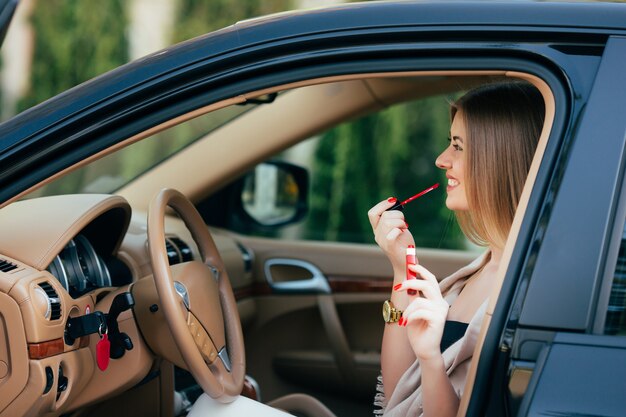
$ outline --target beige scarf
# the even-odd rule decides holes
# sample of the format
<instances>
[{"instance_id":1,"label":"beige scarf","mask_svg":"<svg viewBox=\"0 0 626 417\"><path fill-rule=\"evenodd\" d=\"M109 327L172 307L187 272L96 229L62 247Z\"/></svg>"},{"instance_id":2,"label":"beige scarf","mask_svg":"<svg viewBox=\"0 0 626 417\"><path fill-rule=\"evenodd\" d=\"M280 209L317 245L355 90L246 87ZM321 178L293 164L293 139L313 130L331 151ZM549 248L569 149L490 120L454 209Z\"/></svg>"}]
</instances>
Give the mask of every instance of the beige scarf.
<instances>
[{"instance_id":1,"label":"beige scarf","mask_svg":"<svg viewBox=\"0 0 626 417\"><path fill-rule=\"evenodd\" d=\"M421 372L417 359L407 370L399 380L391 397L388 401L385 400L381 383L377 388L376 404L382 406L384 410L376 410L374 414L382 414L386 417L418 417L423 415L421 382ZM471 359L477 340L487 305L486 300L477 311L471 320L463 337L449 347L442 354L448 376L457 394L460 398L463 392ZM440 289L446 300L450 305L457 298L466 283L467 278L484 266L489 258L489 250L468 265L440 282Z\"/></svg>"}]
</instances>

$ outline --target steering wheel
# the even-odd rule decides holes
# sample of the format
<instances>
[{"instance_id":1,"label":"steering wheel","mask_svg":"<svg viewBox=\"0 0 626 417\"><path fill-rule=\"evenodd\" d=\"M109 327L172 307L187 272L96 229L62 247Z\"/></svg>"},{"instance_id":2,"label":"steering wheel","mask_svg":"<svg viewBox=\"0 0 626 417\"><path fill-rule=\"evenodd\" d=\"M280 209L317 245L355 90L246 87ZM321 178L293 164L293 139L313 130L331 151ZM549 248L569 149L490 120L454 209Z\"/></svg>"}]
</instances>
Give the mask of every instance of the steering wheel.
<instances>
[{"instance_id":1,"label":"steering wheel","mask_svg":"<svg viewBox=\"0 0 626 417\"><path fill-rule=\"evenodd\" d=\"M209 396L223 403L232 402L241 394L245 374L245 354L242 330L236 303L227 273L215 243L206 225L192 203L181 193L172 189L163 189L151 201L148 214L148 243L154 280L163 311L177 347L195 380ZM190 261L170 267L166 251L164 222L165 211L168 206L176 211L187 227L199 249L202 261Z\"/></svg>"}]
</instances>

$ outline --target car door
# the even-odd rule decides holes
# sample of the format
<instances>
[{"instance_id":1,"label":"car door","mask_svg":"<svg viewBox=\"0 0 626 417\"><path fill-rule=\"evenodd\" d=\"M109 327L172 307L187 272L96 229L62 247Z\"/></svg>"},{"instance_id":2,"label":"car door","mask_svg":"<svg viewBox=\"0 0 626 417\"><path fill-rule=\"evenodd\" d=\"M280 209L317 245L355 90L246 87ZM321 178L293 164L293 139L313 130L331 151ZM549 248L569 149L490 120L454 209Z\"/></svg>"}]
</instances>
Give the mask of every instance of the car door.
<instances>
[{"instance_id":1,"label":"car door","mask_svg":"<svg viewBox=\"0 0 626 417\"><path fill-rule=\"evenodd\" d=\"M141 139L150 130L222 100L245 101L245 94L274 86L341 74L359 74L366 70L385 72L452 70L476 71L497 69L531 73L545 79L555 89L560 113L565 112L567 100L561 91L564 78L573 77L576 87L585 83L588 72L578 73L565 36L557 36L559 45L527 40L528 26L506 27L506 42L500 42L506 22L515 22L518 16L507 9L491 16L486 13L493 6L439 10L431 4L423 13L416 13L414 4L361 6L327 15L323 13L274 20L272 25L256 22L235 26L137 62L74 90L20 116L2 126L0 132L6 139L1 155L0 199L3 203L50 176L112 146ZM277 384L269 384L268 397L294 386L290 380L297 376L322 378L315 385L323 385L333 373L346 391L352 390L344 381L346 375L359 375L359 361L372 376L376 371L376 350L382 328L378 307L388 289L385 284L389 273L384 258L371 246L354 246L350 244L320 245L310 242L275 242L250 236L240 236L241 241L257 256L254 266L256 275L267 283L266 265L279 265L285 280L306 281L320 271L326 280L352 285L345 291L330 285L331 292L310 291L306 294L270 293L253 301L261 306L254 323L247 330L249 355L261 355L268 360L250 361L252 372L258 365L275 375L274 360L266 351L278 352L276 363L284 375L276 375ZM434 29L431 21L411 23L411 19L429 13L441 22ZM206 196L182 183L177 186L196 201ZM432 258L423 260L436 265L438 260L466 261L454 256L433 254ZM346 361L339 361L325 373L315 369L316 364L333 364L336 358L351 357ZM564 131L565 118L561 114L555 123L555 139ZM264 342L269 339L292 343L281 350ZM469 14L487 25L464 25ZM270 262L277 259L297 259L298 265ZM240 170L258 160L251 159L242 161L234 170ZM368 378L350 380L354 384L373 385ZM484 353L494 357L494 342ZM543 21L545 32L557 31ZM525 260L525 253L520 248L516 256ZM599 184L587 180L586 185L592 189ZM548 157L553 158L558 151L550 148ZM507 295L502 302L506 310L510 300ZM458 23L450 28L444 25L451 20ZM169 179L164 179L157 186L169 185ZM551 38L543 32L536 39ZM510 272L517 273L522 260ZM332 397L341 398L344 391L339 391ZM608 79L620 78L613 71ZM561 228L550 232L556 235L563 232ZM349 256L351 262L348 270L345 261ZM142 209L140 201L134 208Z\"/></svg>"},{"instance_id":2,"label":"car door","mask_svg":"<svg viewBox=\"0 0 626 417\"><path fill-rule=\"evenodd\" d=\"M389 287L386 283L390 274L385 258L372 245L310 242L300 240L279 241L242 234L236 238L254 254L254 270L256 283L261 283L264 293L255 293L257 313L253 322L244 328L248 347L248 369L251 375L259 380L264 400L295 391L306 391L321 399L334 410L348 409L368 412L374 386L372 382L378 372L379 344L383 325L380 318L380 302L388 297ZM559 138L564 130L563 125L569 115L561 83L539 67L533 67L533 71L550 81L558 106L546 164L551 165L551 158L557 158ZM559 52L549 44L539 53L562 63L567 70L592 74L597 68L596 48L590 56L577 57ZM452 270L439 269L438 263L455 269L472 258L469 253L458 256L441 252L425 256L422 260L424 264L433 265L433 271L441 278ZM476 61L463 61L462 65L496 65L485 58L490 55L488 50L482 50L483 56L475 52ZM523 67L534 66L533 59L526 61L500 61L497 66ZM519 50L534 51L537 45L519 45ZM584 90L585 79L579 78L576 85ZM297 285L277 286L276 281L284 283ZM480 399L481 408L487 404L484 399ZM385 65L385 60L379 60L376 65ZM533 218L534 207L528 216ZM329 286L317 285L325 282Z\"/></svg>"},{"instance_id":3,"label":"car door","mask_svg":"<svg viewBox=\"0 0 626 417\"><path fill-rule=\"evenodd\" d=\"M257 286L254 294L257 312L256 319L244 328L248 349L248 373L259 382L263 398L269 400L291 392L307 392L322 400L332 408L341 408L342 403L366 413L370 409L380 368L380 343L384 326L381 314L382 303L389 297L393 272L388 260L374 242L365 204L359 210L353 201L361 196L342 186L337 178L330 184L322 184L324 175L330 175L317 164L310 164L310 212L303 224L293 226L284 233L277 232L268 237L262 230L236 234L236 238L252 255L252 268ZM413 203L405 209L407 222L412 224L412 232L419 245L419 260L442 279L467 264L480 253L480 248L468 249L468 245L457 230L450 227L452 213L442 212L445 194L438 189L420 202ZM294 162L294 155L301 155L299 147L315 147L318 153L329 147L332 156L341 153L339 142L350 141L355 148L369 143L366 132L339 138L337 133L357 129L363 123L381 122L378 117L410 108L417 111L418 106L437 106L443 114L443 129L447 129L447 100L439 96L420 103L402 104L349 121L319 133L312 144L308 139L271 159ZM421 157L419 168L423 175L411 175L405 186L396 188L402 199L429 185L443 183L443 171L437 172L433 162L439 150L445 146L445 130L441 135L420 137L409 132L393 139L402 143L409 143ZM365 193L368 187L366 182L354 177L349 182L351 187ZM346 207L333 203L333 190L343 189ZM369 205L373 205L386 196L374 190ZM350 151L345 151L355 159L344 164L357 164L359 156ZM343 213L334 223L332 219L337 209ZM400 180L403 176L399 169L393 174ZM210 221L213 216L207 211L204 217ZM223 195L210 198L224 200Z\"/></svg>"},{"instance_id":4,"label":"car door","mask_svg":"<svg viewBox=\"0 0 626 417\"><path fill-rule=\"evenodd\" d=\"M625 208L623 175L626 128L622 102L626 89L626 79L622 70L626 53L626 38L610 37L604 48L595 79L578 121L572 128L571 139L566 158L561 160L560 174L554 176L523 264L519 287L506 316L504 331L498 336L496 360L492 362L496 376L489 374L482 355L469 415L514 415L525 416L558 415L622 415L626 408L623 379L626 374L626 341L624 324L623 237ZM476 397L479 392L483 395L488 392L487 401ZM479 391L483 382L486 389Z\"/></svg>"},{"instance_id":5,"label":"car door","mask_svg":"<svg viewBox=\"0 0 626 417\"><path fill-rule=\"evenodd\" d=\"M315 240L306 240L299 234L260 233L256 235L237 225L237 221L219 223L220 213L239 213L241 208L227 205L239 197L223 190L208 197L215 202L200 202L198 206L209 224L236 232L235 238L248 252L255 285L246 295L254 300L255 316L243 322L248 350L248 373L259 382L263 401L293 392L306 392L320 399L341 416L341 410L364 413L370 412L376 379L380 370L380 343L383 327L380 311L382 301L389 297L391 271L388 261L373 243L368 224L363 230L367 237L351 243L337 241L337 230L331 230L333 238L325 241L321 232ZM442 279L477 256L477 252L444 250L439 248L441 229L430 246L419 249L420 261ZM427 224L437 219L431 214L416 218L414 214L428 199L438 201L439 207L443 207L443 195L434 192L405 210L413 231L417 232ZM420 168L424 174L411 176L411 184L419 184L426 177L436 171L434 166L435 152ZM366 208L345 217L342 223L348 223L352 217L362 216L367 225ZM422 154L426 153L426 145L414 139L410 143ZM312 195L310 200L321 200L329 209L332 198ZM349 129L344 123L331 129L327 137L337 139L331 131ZM327 209L320 217L331 220L333 213ZM360 134L353 139L359 144L366 143ZM282 135L281 128L272 128L273 135ZM292 148L280 154L300 154ZM451 82L457 86L462 79L452 77ZM350 187L357 187L358 179L352 179ZM372 205L385 196L370 199ZM403 178L402 171L394 171L398 178ZM430 91L435 87L431 78L423 77L431 82ZM329 220L317 225L324 229ZM421 74L417 73L413 83L417 83ZM338 89L338 85L329 85L328 89ZM447 102L440 98L447 112ZM342 149L334 149L333 154L340 153Z\"/></svg>"},{"instance_id":6,"label":"car door","mask_svg":"<svg viewBox=\"0 0 626 417\"><path fill-rule=\"evenodd\" d=\"M379 366L379 347L383 325L380 315L380 303L389 296L390 271L387 261L373 245L330 242L280 241L246 235L234 229L236 239L248 254L255 279L251 294L247 288L234 288L253 300L244 309L254 305L251 322L244 321L248 359L248 372L259 381L263 400L270 400L280 395L296 391L304 391L315 395L334 410L348 410L344 416L356 411L369 412ZM374 60L376 66L392 73L406 67L427 71L433 68L465 68L483 75L494 68L526 70L530 68L554 82L550 73L532 60L519 60L509 56L493 59L493 47L488 42L472 46L479 51L472 58L458 57L453 67L449 61L416 59L409 64L387 59L384 55ZM475 254L466 253L436 252L421 251L420 260L439 277L443 277L467 263ZM513 49L550 54L550 48L523 44ZM148 184L140 181L132 186L142 189L142 193L150 193L154 186L163 187L163 182ZM229 229L228 224L213 223L219 212L204 213L208 224ZM221 204L224 213L222 194L208 194ZM228 155L233 164L236 156L246 155L245 150L237 150L237 155ZM261 143L255 135L236 137ZM203 197L189 192L201 206ZM201 158L202 168L216 166L207 162ZM329 74L329 70L322 67L316 75ZM176 186L194 188L189 181ZM285 290L286 286L298 287L297 291ZM448 51L445 45L440 48L455 56L454 50ZM327 289L317 283L328 284ZM410 46L417 52L420 47ZM252 155L249 160L259 159ZM429 160L428 167L434 169Z\"/></svg>"}]
</instances>

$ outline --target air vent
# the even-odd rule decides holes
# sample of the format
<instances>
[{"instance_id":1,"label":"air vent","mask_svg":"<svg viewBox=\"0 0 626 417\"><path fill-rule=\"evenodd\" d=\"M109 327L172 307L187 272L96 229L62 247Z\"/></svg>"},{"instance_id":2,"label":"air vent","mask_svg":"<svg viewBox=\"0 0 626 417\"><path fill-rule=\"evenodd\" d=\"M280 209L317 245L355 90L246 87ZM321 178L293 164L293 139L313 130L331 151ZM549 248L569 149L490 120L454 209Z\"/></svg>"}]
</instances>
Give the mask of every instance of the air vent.
<instances>
[{"instance_id":1,"label":"air vent","mask_svg":"<svg viewBox=\"0 0 626 417\"><path fill-rule=\"evenodd\" d=\"M166 239L165 243L166 245L166 251L168 259L170 265L174 265L175 264L180 263L180 256L176 248L170 241L171 240Z\"/></svg>"},{"instance_id":2,"label":"air vent","mask_svg":"<svg viewBox=\"0 0 626 417\"><path fill-rule=\"evenodd\" d=\"M177 237L173 237L169 239L177 248L182 258L182 262L186 262L194 260L193 259L193 254L190 247L183 241L179 238Z\"/></svg>"},{"instance_id":3,"label":"air vent","mask_svg":"<svg viewBox=\"0 0 626 417\"><path fill-rule=\"evenodd\" d=\"M183 262L187 262L193 260L193 254L189 246L183 241L177 237L169 237L165 240L168 259L170 265L174 265Z\"/></svg>"},{"instance_id":4,"label":"air vent","mask_svg":"<svg viewBox=\"0 0 626 417\"><path fill-rule=\"evenodd\" d=\"M47 282L42 282L38 284L41 289L46 293L50 307L50 320L58 320L61 316L61 305L60 300L58 295L52 286L52 285Z\"/></svg>"},{"instance_id":5,"label":"air vent","mask_svg":"<svg viewBox=\"0 0 626 417\"><path fill-rule=\"evenodd\" d=\"M3 272L9 272L18 268L18 266L17 265L0 258L0 271Z\"/></svg>"}]
</instances>

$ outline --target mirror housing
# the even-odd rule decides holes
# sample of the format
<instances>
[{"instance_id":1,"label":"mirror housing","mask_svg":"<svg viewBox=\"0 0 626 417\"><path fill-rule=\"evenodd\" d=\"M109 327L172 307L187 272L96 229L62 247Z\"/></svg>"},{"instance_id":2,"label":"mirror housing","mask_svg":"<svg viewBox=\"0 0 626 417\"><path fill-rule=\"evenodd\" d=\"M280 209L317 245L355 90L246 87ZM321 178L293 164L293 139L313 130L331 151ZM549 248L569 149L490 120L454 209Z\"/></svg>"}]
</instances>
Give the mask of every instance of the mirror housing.
<instances>
[{"instance_id":1,"label":"mirror housing","mask_svg":"<svg viewBox=\"0 0 626 417\"><path fill-rule=\"evenodd\" d=\"M270 236L280 228L298 222L306 216L309 208L308 204L309 174L305 168L282 161L267 161L261 163L232 183L208 198L198 203L197 207L205 222L209 225L226 228L239 233L259 233Z\"/></svg>"},{"instance_id":2,"label":"mirror housing","mask_svg":"<svg viewBox=\"0 0 626 417\"><path fill-rule=\"evenodd\" d=\"M258 233L269 236L284 226L296 223L304 218L308 211L309 178L308 171L304 168L287 162L270 160L261 163L235 181L206 199L197 203L197 208L208 225L226 228L239 233Z\"/></svg>"},{"instance_id":3,"label":"mirror housing","mask_svg":"<svg viewBox=\"0 0 626 417\"><path fill-rule=\"evenodd\" d=\"M289 163L278 161L270 161L261 163L243 177L243 181L240 198L242 212L257 226L264 227L278 227L293 223L303 218L307 211L308 179L308 174L305 169Z\"/></svg>"}]
</instances>

